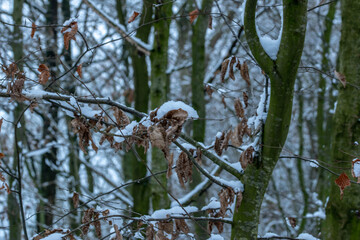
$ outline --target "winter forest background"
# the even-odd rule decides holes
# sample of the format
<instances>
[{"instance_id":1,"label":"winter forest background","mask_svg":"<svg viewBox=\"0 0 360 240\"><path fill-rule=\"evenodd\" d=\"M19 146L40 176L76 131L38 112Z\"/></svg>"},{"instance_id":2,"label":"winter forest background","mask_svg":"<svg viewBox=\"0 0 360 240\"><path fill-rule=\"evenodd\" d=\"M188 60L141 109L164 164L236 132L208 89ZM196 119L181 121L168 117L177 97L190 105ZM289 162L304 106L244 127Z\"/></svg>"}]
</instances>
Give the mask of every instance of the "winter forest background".
<instances>
[{"instance_id":1,"label":"winter forest background","mask_svg":"<svg viewBox=\"0 0 360 240\"><path fill-rule=\"evenodd\" d=\"M358 185L360 174L359 145L360 135L360 1L342 0L141 0L1 0L0 5L0 164L0 239L117 239L358 239L360 232L360 189Z\"/></svg>"}]
</instances>

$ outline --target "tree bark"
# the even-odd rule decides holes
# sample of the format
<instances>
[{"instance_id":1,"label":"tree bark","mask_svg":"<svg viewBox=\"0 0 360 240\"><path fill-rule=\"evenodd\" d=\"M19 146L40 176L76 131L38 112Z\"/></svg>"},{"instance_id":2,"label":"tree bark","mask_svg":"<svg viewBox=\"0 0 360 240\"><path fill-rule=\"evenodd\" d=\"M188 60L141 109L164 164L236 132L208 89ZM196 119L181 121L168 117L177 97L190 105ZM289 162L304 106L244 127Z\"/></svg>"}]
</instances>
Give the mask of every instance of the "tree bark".
<instances>
[{"instance_id":1,"label":"tree bark","mask_svg":"<svg viewBox=\"0 0 360 240\"><path fill-rule=\"evenodd\" d=\"M254 163L246 168L244 179L244 185L245 189L242 202L239 208L235 210L233 221L231 239L256 239L258 230L260 207L274 168L286 139L289 128L292 108L294 84L298 67L302 53L304 42L306 26L307 0L283 0L283 29L279 51L276 60L272 60L266 53L261 45L260 41L256 32L255 19L256 7L257 1L247 1L245 6L244 25L246 38L252 53L259 65L270 78L271 86L270 103L267 118L265 123L260 157L256 159Z\"/></svg>"},{"instance_id":2,"label":"tree bark","mask_svg":"<svg viewBox=\"0 0 360 240\"><path fill-rule=\"evenodd\" d=\"M359 64L360 60L360 31L360 16L358 13L360 10L360 1L355 1L341 0L342 24L339 59L339 72L345 75L347 84L345 88L339 83L339 92L336 109L333 120L333 127L331 155L332 165L341 169L351 178L350 170L354 156L359 156L359 151L358 147L354 142L359 141L360 131L360 124L359 120L360 112L360 97L359 92L356 86L360 86L360 68ZM335 177L331 178L330 198L326 208L326 219L322 231L323 239L358 239L360 234L359 208L360 206L360 190L358 186L354 184L344 190L344 195L341 201L339 187L334 184Z\"/></svg>"},{"instance_id":3,"label":"tree bark","mask_svg":"<svg viewBox=\"0 0 360 240\"><path fill-rule=\"evenodd\" d=\"M49 151L42 156L41 165L40 187L39 192L44 200L40 200L37 218L38 230L40 231L52 224L53 220L53 213L52 213L55 202L56 194L56 179L57 171L53 169L52 165L56 166L57 162L57 148L54 146L49 149ZM57 56L57 28L47 28L46 55L46 61L53 77L56 72L57 66L56 60ZM51 142L56 141L55 133L58 129L51 127L57 124L57 120L58 108L55 106L51 106L49 110L49 117L45 116L43 120L44 121L43 130L43 139L46 139L46 142ZM46 21L48 25L58 25L58 4L57 0L49 0L47 8Z\"/></svg>"},{"instance_id":4,"label":"tree bark","mask_svg":"<svg viewBox=\"0 0 360 240\"><path fill-rule=\"evenodd\" d=\"M169 88L168 83L168 77L166 73L168 62L168 50L169 30L171 21L165 18L172 16L172 2L166 2L161 0L157 0L156 3L161 4L155 8L155 20L159 20L153 24L154 28L154 41L153 50L150 57L151 59L151 86L150 90L151 108L154 109L161 106L167 99L167 92ZM167 192L162 187L167 187L167 180L165 174L157 177L163 186L161 187L155 179L151 179L152 206L154 210L168 207L170 203ZM167 163L161 150L157 148L152 148L152 171L156 172L164 170L167 168Z\"/></svg>"},{"instance_id":5,"label":"tree bark","mask_svg":"<svg viewBox=\"0 0 360 240\"><path fill-rule=\"evenodd\" d=\"M13 5L13 12L12 16L15 24L13 31L13 36L14 38L11 44L14 56L14 61L16 61L19 69L23 72L22 62L21 58L23 57L23 36L22 31L19 26L22 24L23 8L24 0L14 0ZM21 239L22 226L20 216L20 210L19 199L15 193L12 193L7 196L7 213L9 221L9 235L10 239L19 240ZM16 125L14 131L17 137L18 135L18 140L23 142L23 146L26 146L25 123L24 116L20 121L21 126L17 129ZM17 103L13 115L15 121L20 117L24 109L24 104L20 103ZM19 158L14 150L13 159L13 169L16 170L18 165ZM9 184L10 190L14 188L16 179L9 178Z\"/></svg>"}]
</instances>

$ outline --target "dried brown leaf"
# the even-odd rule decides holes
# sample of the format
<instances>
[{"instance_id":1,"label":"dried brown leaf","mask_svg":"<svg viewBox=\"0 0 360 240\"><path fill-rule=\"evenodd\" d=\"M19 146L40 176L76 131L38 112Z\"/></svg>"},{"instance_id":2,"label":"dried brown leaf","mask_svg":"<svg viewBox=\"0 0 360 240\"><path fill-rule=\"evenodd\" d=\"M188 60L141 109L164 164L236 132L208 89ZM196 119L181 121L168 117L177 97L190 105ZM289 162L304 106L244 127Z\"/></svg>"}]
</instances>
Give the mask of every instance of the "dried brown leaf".
<instances>
[{"instance_id":1,"label":"dried brown leaf","mask_svg":"<svg viewBox=\"0 0 360 240\"><path fill-rule=\"evenodd\" d=\"M243 99L245 106L245 110L248 106L248 98L249 100L247 93L245 92L243 92Z\"/></svg>"},{"instance_id":2,"label":"dried brown leaf","mask_svg":"<svg viewBox=\"0 0 360 240\"><path fill-rule=\"evenodd\" d=\"M184 219L175 219L176 232L183 232L181 233L188 234L189 232L189 228Z\"/></svg>"},{"instance_id":3,"label":"dried brown leaf","mask_svg":"<svg viewBox=\"0 0 360 240\"><path fill-rule=\"evenodd\" d=\"M336 71L335 69L334 71L335 77L341 82L344 88L346 87L346 83L347 83L345 75L341 73Z\"/></svg>"},{"instance_id":4,"label":"dried brown leaf","mask_svg":"<svg viewBox=\"0 0 360 240\"><path fill-rule=\"evenodd\" d=\"M100 240L102 238L101 223L101 221L99 220L96 219L98 219L100 214L97 212L95 212L93 216L93 219L96 220L98 221L96 221L92 223L94 225L96 234Z\"/></svg>"},{"instance_id":5,"label":"dried brown leaf","mask_svg":"<svg viewBox=\"0 0 360 240\"><path fill-rule=\"evenodd\" d=\"M205 87L206 92L210 97L211 99L212 97L212 93L215 91L210 87L212 86L208 85Z\"/></svg>"},{"instance_id":6,"label":"dried brown leaf","mask_svg":"<svg viewBox=\"0 0 360 240\"><path fill-rule=\"evenodd\" d=\"M78 66L76 72L77 72L80 78L82 78L82 63L79 65Z\"/></svg>"},{"instance_id":7,"label":"dried brown leaf","mask_svg":"<svg viewBox=\"0 0 360 240\"><path fill-rule=\"evenodd\" d=\"M176 171L180 184L184 189L185 187L185 183L191 180L192 176L192 166L193 164L186 153L185 152L181 152L177 161L176 168L175 172Z\"/></svg>"},{"instance_id":8,"label":"dried brown leaf","mask_svg":"<svg viewBox=\"0 0 360 240\"><path fill-rule=\"evenodd\" d=\"M168 158L167 157L168 162L168 165L166 177L169 178L171 177L172 173L172 167L174 159L174 155L172 152Z\"/></svg>"},{"instance_id":9,"label":"dried brown leaf","mask_svg":"<svg viewBox=\"0 0 360 240\"><path fill-rule=\"evenodd\" d=\"M35 23L33 21L32 23L32 29L31 34L31 38L33 38L35 33L37 29L37 27Z\"/></svg>"},{"instance_id":10,"label":"dried brown leaf","mask_svg":"<svg viewBox=\"0 0 360 240\"><path fill-rule=\"evenodd\" d=\"M213 29L212 24L212 20L213 20L211 15L209 15L208 24L208 28L212 30Z\"/></svg>"},{"instance_id":11,"label":"dried brown leaf","mask_svg":"<svg viewBox=\"0 0 360 240\"><path fill-rule=\"evenodd\" d=\"M194 10L189 13L190 21L191 24L195 21L199 14L199 10L197 9Z\"/></svg>"},{"instance_id":12,"label":"dried brown leaf","mask_svg":"<svg viewBox=\"0 0 360 240\"><path fill-rule=\"evenodd\" d=\"M339 186L340 190L340 197L342 200L344 193L345 192L343 192L345 188L351 185L350 180L347 175L343 172L335 181L335 183Z\"/></svg>"},{"instance_id":13,"label":"dried brown leaf","mask_svg":"<svg viewBox=\"0 0 360 240\"><path fill-rule=\"evenodd\" d=\"M226 59L222 62L221 67L221 73L220 78L222 83L226 82L225 81L225 77L229 63L230 60L228 59Z\"/></svg>"},{"instance_id":14,"label":"dried brown leaf","mask_svg":"<svg viewBox=\"0 0 360 240\"><path fill-rule=\"evenodd\" d=\"M234 103L234 106L236 114L239 118L244 118L245 114L244 109L240 100L240 99L237 98Z\"/></svg>"},{"instance_id":15,"label":"dried brown leaf","mask_svg":"<svg viewBox=\"0 0 360 240\"><path fill-rule=\"evenodd\" d=\"M130 23L134 21L140 13L135 11L133 13L128 20L128 23Z\"/></svg>"},{"instance_id":16,"label":"dried brown leaf","mask_svg":"<svg viewBox=\"0 0 360 240\"><path fill-rule=\"evenodd\" d=\"M241 77L245 80L250 87L251 84L249 75L248 66L246 62L244 62L241 66L241 72L240 70L241 76Z\"/></svg>"},{"instance_id":17,"label":"dried brown leaf","mask_svg":"<svg viewBox=\"0 0 360 240\"><path fill-rule=\"evenodd\" d=\"M288 221L289 221L291 227L294 228L296 227L297 223L296 218L292 217L288 217Z\"/></svg>"},{"instance_id":18,"label":"dried brown leaf","mask_svg":"<svg viewBox=\"0 0 360 240\"><path fill-rule=\"evenodd\" d=\"M38 70L40 72L39 79L39 83L43 85L47 83L47 82L50 77L50 71L48 67L44 64L40 64Z\"/></svg>"},{"instance_id":19,"label":"dried brown leaf","mask_svg":"<svg viewBox=\"0 0 360 240\"><path fill-rule=\"evenodd\" d=\"M78 30L78 27L77 22L71 22L69 25L64 27L60 32L64 34L64 45L67 51L69 48L70 39L71 40L75 40L76 42L76 38L75 36Z\"/></svg>"},{"instance_id":20,"label":"dried brown leaf","mask_svg":"<svg viewBox=\"0 0 360 240\"><path fill-rule=\"evenodd\" d=\"M235 209L238 209L240 207L243 197L242 193L240 190L236 195L236 202Z\"/></svg>"},{"instance_id":21,"label":"dried brown leaf","mask_svg":"<svg viewBox=\"0 0 360 240\"><path fill-rule=\"evenodd\" d=\"M227 207L231 205L235 198L235 193L233 189L229 188L223 188L218 194L220 202L220 210L219 212L221 217L225 217L226 213Z\"/></svg>"},{"instance_id":22,"label":"dried brown leaf","mask_svg":"<svg viewBox=\"0 0 360 240\"><path fill-rule=\"evenodd\" d=\"M76 191L75 193L74 191L72 199L74 208L77 208L79 204L79 195Z\"/></svg>"},{"instance_id":23,"label":"dried brown leaf","mask_svg":"<svg viewBox=\"0 0 360 240\"><path fill-rule=\"evenodd\" d=\"M123 238L119 230L117 225L115 223L114 228L116 235L115 240L123 240Z\"/></svg>"},{"instance_id":24,"label":"dried brown leaf","mask_svg":"<svg viewBox=\"0 0 360 240\"><path fill-rule=\"evenodd\" d=\"M85 153L83 154L87 154L87 152L85 148L89 146L89 141L90 141L94 150L97 151L97 147L94 142L91 135L90 126L86 119L82 118L78 116L74 116L76 117L71 121L71 124L73 128L73 132L76 134L78 134L79 140L79 145L80 149Z\"/></svg>"},{"instance_id":25,"label":"dried brown leaf","mask_svg":"<svg viewBox=\"0 0 360 240\"><path fill-rule=\"evenodd\" d=\"M130 125L130 120L126 114L120 109L114 106L113 108L112 108L114 112L114 116L116 120L117 124L118 125L119 125L121 129L125 128L129 123Z\"/></svg>"},{"instance_id":26,"label":"dried brown leaf","mask_svg":"<svg viewBox=\"0 0 360 240\"><path fill-rule=\"evenodd\" d=\"M1 129L3 122L4 118L1 118L0 121L0 132L1 134Z\"/></svg>"},{"instance_id":27,"label":"dried brown leaf","mask_svg":"<svg viewBox=\"0 0 360 240\"><path fill-rule=\"evenodd\" d=\"M224 106L225 109L227 106L225 101L225 97L223 95L222 98L222 102Z\"/></svg>"},{"instance_id":28,"label":"dried brown leaf","mask_svg":"<svg viewBox=\"0 0 360 240\"><path fill-rule=\"evenodd\" d=\"M234 69L233 70L234 66L234 65L236 62L236 57L233 56L231 59L229 67L229 77L233 80L235 80Z\"/></svg>"},{"instance_id":29,"label":"dried brown leaf","mask_svg":"<svg viewBox=\"0 0 360 240\"><path fill-rule=\"evenodd\" d=\"M82 223L84 224L90 222L92 220L94 213L94 208L89 208L91 209L88 209L84 211L84 215L82 219ZM85 235L87 235L90 225L91 224L87 224L82 227L82 233Z\"/></svg>"},{"instance_id":30,"label":"dried brown leaf","mask_svg":"<svg viewBox=\"0 0 360 240\"><path fill-rule=\"evenodd\" d=\"M174 224L172 220L168 221L161 221L157 223L158 225L158 229L163 231L169 234L172 234L173 232L173 228Z\"/></svg>"},{"instance_id":31,"label":"dried brown leaf","mask_svg":"<svg viewBox=\"0 0 360 240\"><path fill-rule=\"evenodd\" d=\"M162 150L163 150L167 147L166 140L166 133L163 127L157 126L150 126L148 130L151 144L153 145L151 146L157 147Z\"/></svg>"},{"instance_id":32,"label":"dried brown leaf","mask_svg":"<svg viewBox=\"0 0 360 240\"><path fill-rule=\"evenodd\" d=\"M153 240L155 236L155 232L154 227L152 224L149 224L146 230L146 240Z\"/></svg>"},{"instance_id":33,"label":"dried brown leaf","mask_svg":"<svg viewBox=\"0 0 360 240\"><path fill-rule=\"evenodd\" d=\"M251 146L246 149L246 150L241 153L239 161L241 163L241 167L245 170L247 167L249 163L250 165L253 161L253 156L254 148Z\"/></svg>"}]
</instances>

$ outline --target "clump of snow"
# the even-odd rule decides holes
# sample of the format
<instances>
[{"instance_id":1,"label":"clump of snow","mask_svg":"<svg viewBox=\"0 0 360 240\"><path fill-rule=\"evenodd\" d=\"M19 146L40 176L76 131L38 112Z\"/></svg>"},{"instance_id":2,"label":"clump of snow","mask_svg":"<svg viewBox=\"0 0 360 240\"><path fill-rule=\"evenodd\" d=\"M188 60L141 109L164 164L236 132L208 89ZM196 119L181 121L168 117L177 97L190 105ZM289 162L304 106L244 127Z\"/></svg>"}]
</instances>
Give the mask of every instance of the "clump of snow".
<instances>
[{"instance_id":1,"label":"clump of snow","mask_svg":"<svg viewBox=\"0 0 360 240\"><path fill-rule=\"evenodd\" d=\"M131 135L132 135L133 131L133 129L138 123L137 121L133 121L129 124L123 129L121 131L119 130L114 134L119 135L123 136L122 135L126 136ZM114 136L115 141L120 142L124 141L125 139L124 137Z\"/></svg>"},{"instance_id":2,"label":"clump of snow","mask_svg":"<svg viewBox=\"0 0 360 240\"><path fill-rule=\"evenodd\" d=\"M71 24L73 22L77 22L77 19L75 18L71 18L67 20L63 23L63 26L67 26Z\"/></svg>"},{"instance_id":3,"label":"clump of snow","mask_svg":"<svg viewBox=\"0 0 360 240\"><path fill-rule=\"evenodd\" d=\"M311 167L318 168L319 167L319 163L315 160L311 160L309 164L310 164Z\"/></svg>"},{"instance_id":4,"label":"clump of snow","mask_svg":"<svg viewBox=\"0 0 360 240\"><path fill-rule=\"evenodd\" d=\"M169 209L161 209L154 212L150 217L150 218L161 219L165 219L169 216L174 216L185 215L186 213L190 213L198 211L198 208L193 206L188 206L183 208L187 211L186 212L180 206L176 206Z\"/></svg>"},{"instance_id":5,"label":"clump of snow","mask_svg":"<svg viewBox=\"0 0 360 240\"><path fill-rule=\"evenodd\" d=\"M212 197L210 200L210 203L206 206L205 206L200 210L204 211L210 209L219 209L220 207L220 203L216 198Z\"/></svg>"},{"instance_id":6,"label":"clump of snow","mask_svg":"<svg viewBox=\"0 0 360 240\"><path fill-rule=\"evenodd\" d=\"M302 233L295 239L308 240L319 240L319 239L314 237L311 235L307 233Z\"/></svg>"},{"instance_id":7,"label":"clump of snow","mask_svg":"<svg viewBox=\"0 0 360 240\"><path fill-rule=\"evenodd\" d=\"M353 162L354 166L353 167L354 176L356 177L360 177L360 160L358 159L354 159Z\"/></svg>"},{"instance_id":8,"label":"clump of snow","mask_svg":"<svg viewBox=\"0 0 360 240\"><path fill-rule=\"evenodd\" d=\"M215 234L211 234L210 238L207 239L210 240L224 240L224 239L221 235Z\"/></svg>"},{"instance_id":9,"label":"clump of snow","mask_svg":"<svg viewBox=\"0 0 360 240\"><path fill-rule=\"evenodd\" d=\"M323 209L321 208L319 208L318 211L317 211L313 213L307 213L305 217L308 218L316 218L325 219L326 217L326 215Z\"/></svg>"},{"instance_id":10,"label":"clump of snow","mask_svg":"<svg viewBox=\"0 0 360 240\"><path fill-rule=\"evenodd\" d=\"M45 94L47 94L49 93L40 89L30 89L29 91L25 91L23 92L26 97L33 99L42 99Z\"/></svg>"},{"instance_id":11,"label":"clump of snow","mask_svg":"<svg viewBox=\"0 0 360 240\"><path fill-rule=\"evenodd\" d=\"M278 237L278 235L274 233L270 232L268 232L262 237L265 238L269 238Z\"/></svg>"},{"instance_id":12,"label":"clump of snow","mask_svg":"<svg viewBox=\"0 0 360 240\"><path fill-rule=\"evenodd\" d=\"M259 38L261 44L263 48L267 54L272 60L276 60L280 45L283 28L283 11L282 6L281 8L279 11L279 12L281 16L281 27L278 38L277 39L273 39L267 35L261 36L260 31L258 28L259 27L256 27L256 31Z\"/></svg>"},{"instance_id":13,"label":"clump of snow","mask_svg":"<svg viewBox=\"0 0 360 240\"><path fill-rule=\"evenodd\" d=\"M176 110L181 109L187 112L188 114L188 119L191 118L199 118L199 117L195 109L194 109L190 106L186 104L181 101L167 101L169 102L165 102L157 111L157 115L155 116L159 119L162 118L165 114L172 110Z\"/></svg>"},{"instance_id":14,"label":"clump of snow","mask_svg":"<svg viewBox=\"0 0 360 240\"><path fill-rule=\"evenodd\" d=\"M66 234L58 233L54 233L44 238L41 239L44 240L62 240L62 237L66 236L64 235Z\"/></svg>"}]
</instances>

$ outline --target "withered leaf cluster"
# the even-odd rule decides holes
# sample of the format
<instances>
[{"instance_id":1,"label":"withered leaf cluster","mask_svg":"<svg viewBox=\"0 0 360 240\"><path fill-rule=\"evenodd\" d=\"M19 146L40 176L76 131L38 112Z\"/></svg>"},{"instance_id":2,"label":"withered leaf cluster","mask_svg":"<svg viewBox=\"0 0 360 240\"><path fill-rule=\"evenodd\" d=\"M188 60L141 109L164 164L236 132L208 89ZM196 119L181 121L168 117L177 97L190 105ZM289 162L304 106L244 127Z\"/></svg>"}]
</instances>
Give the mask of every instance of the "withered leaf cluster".
<instances>
[{"instance_id":1,"label":"withered leaf cluster","mask_svg":"<svg viewBox=\"0 0 360 240\"><path fill-rule=\"evenodd\" d=\"M99 220L100 214L100 212L95 211L94 207L89 209L85 210L84 213L82 220L82 224L84 224L85 225L81 229L84 235L87 235L88 231L89 231L90 225L92 225L95 227L95 231L98 238L100 239L102 234L101 233L101 221ZM93 222L91 224L89 222Z\"/></svg>"},{"instance_id":2,"label":"withered leaf cluster","mask_svg":"<svg viewBox=\"0 0 360 240\"><path fill-rule=\"evenodd\" d=\"M193 164L191 160L190 160L188 156L185 152L181 152L177 161L176 168L175 172L176 171L180 184L184 189L185 187L185 183L191 180L192 178L192 168Z\"/></svg>"},{"instance_id":3,"label":"withered leaf cluster","mask_svg":"<svg viewBox=\"0 0 360 240\"><path fill-rule=\"evenodd\" d=\"M234 56L230 59L228 58L224 60L221 66L221 70L220 77L222 83L226 82L225 81L225 76L227 71L229 70L229 78L232 78L230 79L235 80L234 69L234 67L238 69L240 72L241 77L245 80L249 87L251 85L249 73L248 68L248 66L246 62L243 62L243 64L241 64L239 59Z\"/></svg>"},{"instance_id":4,"label":"withered leaf cluster","mask_svg":"<svg viewBox=\"0 0 360 240\"><path fill-rule=\"evenodd\" d=\"M185 220L183 219L173 219L175 220L161 221L160 221L156 223L158 232L157 230L156 232L154 225L153 224L149 224L146 231L146 239L149 240L154 240L152 239L161 240L170 240L170 239L166 236L171 235L171 240L179 239L178 238L181 233L188 234L189 232L189 228Z\"/></svg>"},{"instance_id":5,"label":"withered leaf cluster","mask_svg":"<svg viewBox=\"0 0 360 240\"><path fill-rule=\"evenodd\" d=\"M22 93L22 91L24 87L25 79L26 81L25 73L19 70L17 65L15 64L17 63L12 63L8 66L2 66L2 70L6 75L7 78L11 80L8 84L7 93L10 94L11 99L22 102L23 101L28 100Z\"/></svg>"},{"instance_id":6,"label":"withered leaf cluster","mask_svg":"<svg viewBox=\"0 0 360 240\"><path fill-rule=\"evenodd\" d=\"M70 39L71 40L75 40L76 42L76 38L75 36L78 30L78 27L77 22L74 21L69 24L69 25L62 28L61 33L65 34L64 35L64 44L67 51L69 48Z\"/></svg>"},{"instance_id":7,"label":"withered leaf cluster","mask_svg":"<svg viewBox=\"0 0 360 240\"><path fill-rule=\"evenodd\" d=\"M91 127L87 120L83 117L81 117L77 115L75 115L75 117L71 122L72 127L75 134L78 134L79 140L79 145L82 151L86 154L87 154L86 147L90 146L89 145L89 140L91 143L91 145L93 149L97 152L98 148L93 141L90 129Z\"/></svg>"}]
</instances>

